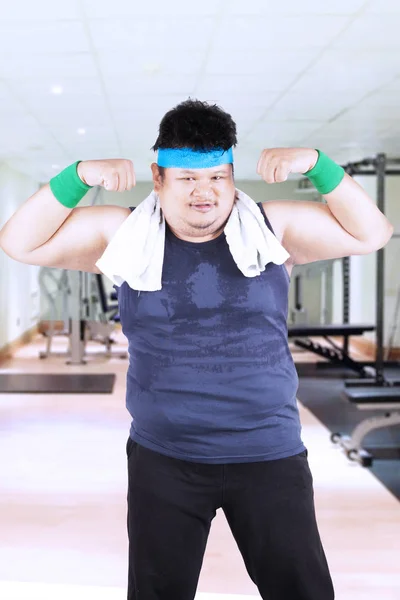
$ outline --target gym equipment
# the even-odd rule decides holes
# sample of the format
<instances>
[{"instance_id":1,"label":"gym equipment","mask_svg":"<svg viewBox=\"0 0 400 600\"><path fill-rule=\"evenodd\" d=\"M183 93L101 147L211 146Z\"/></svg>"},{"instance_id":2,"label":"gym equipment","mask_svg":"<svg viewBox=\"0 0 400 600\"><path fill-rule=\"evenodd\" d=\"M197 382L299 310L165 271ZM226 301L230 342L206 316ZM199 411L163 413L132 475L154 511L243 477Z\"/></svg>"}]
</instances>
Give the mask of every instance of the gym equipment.
<instances>
[{"instance_id":1,"label":"gym equipment","mask_svg":"<svg viewBox=\"0 0 400 600\"><path fill-rule=\"evenodd\" d=\"M372 387L355 387L342 393L343 397L356 405L359 410L380 410L384 411L384 415L371 417L363 420L355 427L350 436L345 436L338 433L331 434L331 442L338 444L345 450L346 455L350 460L359 462L363 466L367 467L372 466L373 460L372 455L363 448L362 443L367 434L375 430L396 425L400 425L400 387Z\"/></svg>"},{"instance_id":2,"label":"gym equipment","mask_svg":"<svg viewBox=\"0 0 400 600\"><path fill-rule=\"evenodd\" d=\"M106 346L106 350L104 355L109 358L113 357L112 348L114 341L110 336L115 329L115 324L120 322L118 303L114 304L109 304L102 274L95 274L94 277L96 284L96 288L98 300L100 307L98 314L98 320L87 320L86 325L89 335L85 340L98 341ZM126 351L118 354L122 360L128 357ZM112 292L109 297L113 300L117 300L117 296L116 292Z\"/></svg>"},{"instance_id":3,"label":"gym equipment","mask_svg":"<svg viewBox=\"0 0 400 600\"><path fill-rule=\"evenodd\" d=\"M375 376L371 379L346 380L343 397L356 405L359 410L382 410L385 415L372 417L361 421L355 428L350 436L343 436L339 433L332 434L331 438L332 442L339 444L345 451L348 458L359 462L364 466L371 466L373 458L362 447L362 441L369 432L384 427L400 424L400 381L390 380L384 376L384 355L383 346L384 324L384 267L385 247L377 251L376 326L376 343ZM388 159L384 153L380 153L374 158L369 158L357 163L349 163L346 167L346 171L351 175L377 175L377 207L385 214L385 200L384 191L385 175L400 175L400 170L386 169L389 164L400 165L400 159Z\"/></svg>"},{"instance_id":4,"label":"gym equipment","mask_svg":"<svg viewBox=\"0 0 400 600\"><path fill-rule=\"evenodd\" d=\"M394 344L394 339L400 323L400 282L397 289L396 299L393 318L392 323L388 344L386 349L386 353L385 360L389 360L390 354ZM400 234L398 235L399 239L400 239Z\"/></svg>"},{"instance_id":5,"label":"gym equipment","mask_svg":"<svg viewBox=\"0 0 400 600\"><path fill-rule=\"evenodd\" d=\"M112 346L114 342L111 336L119 320L118 311L118 305L108 305L107 296L101 275L77 271L64 271L57 277L54 273L55 269L44 267L40 270L39 279L41 290L48 300L50 305L50 328L45 334L47 338L46 351L39 354L40 358L67 356L68 360L66 364L71 365L86 364L88 356L87 349L87 342L92 341L105 346L105 352L95 352L96 357L102 356L108 358L116 356L122 359L127 359L127 352L112 353ZM67 352L54 352L51 348L54 335L63 335L68 337L69 344ZM57 314L57 306L61 300L64 325L62 332L54 332L54 324ZM61 282L56 287L55 292L48 289L51 281ZM110 295L115 299L115 292Z\"/></svg>"},{"instance_id":6,"label":"gym equipment","mask_svg":"<svg viewBox=\"0 0 400 600\"><path fill-rule=\"evenodd\" d=\"M376 292L376 344L375 367L375 376L367 381L353 380L345 380L346 387L362 386L364 387L368 385L380 387L400 385L400 381L389 381L385 378L384 371L384 351L383 347L384 329L385 292L384 287L384 267L385 247L377 251L376 270L377 279ZM385 215L385 175L400 175L400 170L387 169L388 164L400 165L400 159L388 159L384 153L380 153L374 158L369 158L357 163L350 163L345 167L347 172L351 175L376 175L377 179L377 205L380 211Z\"/></svg>"},{"instance_id":7,"label":"gym equipment","mask_svg":"<svg viewBox=\"0 0 400 600\"><path fill-rule=\"evenodd\" d=\"M349 350L349 337L354 336L359 336L366 332L374 331L376 326L364 324L357 325L349 324L349 296L350 292L349 279L349 266L348 259L342 263L343 291L343 324L332 325L322 322L318 324L296 323L288 326L288 338L294 338L294 345L311 352L328 360L328 363L324 362L316 363L316 367L325 368L330 365L341 365L355 371L360 377L364 378L371 374L371 368L368 363L357 361L350 357ZM327 296L332 297L332 261L323 261L318 271L314 271L311 279L307 273L297 273L294 277L294 308L292 312L292 320L299 321L299 316L309 317L303 303L304 278L307 277L307 288L311 288L316 294L320 290L320 297L317 301L314 297L314 312L317 305L320 320L326 321L327 317L331 316ZM322 345L310 339L311 336L323 337L330 346ZM308 372L310 365L296 362L299 373L305 365L304 371ZM330 336L339 336L343 338L342 346L337 345Z\"/></svg>"},{"instance_id":8,"label":"gym equipment","mask_svg":"<svg viewBox=\"0 0 400 600\"><path fill-rule=\"evenodd\" d=\"M49 327L48 331L43 332L47 339L46 344L46 351L38 353L40 358L45 358L53 354L51 349L53 338L57 335L69 335L68 302L68 294L69 292L67 271L63 270L59 271L49 268L41 268L39 271L38 279L41 292L48 302L50 310ZM62 319L64 325L62 331L55 331L54 324L57 319L57 299L62 298Z\"/></svg>"},{"instance_id":9,"label":"gym equipment","mask_svg":"<svg viewBox=\"0 0 400 600\"><path fill-rule=\"evenodd\" d=\"M112 373L108 374L98 374L94 373L88 374L74 373L72 377L71 374L59 374L37 373L23 374L25 373L2 373L0 376L0 394L20 393L33 394L88 394L111 394L113 391L116 375Z\"/></svg>"},{"instance_id":10,"label":"gym equipment","mask_svg":"<svg viewBox=\"0 0 400 600\"><path fill-rule=\"evenodd\" d=\"M292 326L288 328L288 338L304 338L294 340L294 344L328 360L333 364L338 365L342 365L355 371L363 378L371 374L370 369L365 364L350 357L348 350L348 341L349 337L362 335L363 333L376 330L374 325L354 325L349 323L338 325L310 325ZM324 346L310 339L311 336L323 337L329 343L331 347ZM330 339L330 336L339 336L343 337L343 344L340 348L334 341Z\"/></svg>"},{"instance_id":11,"label":"gym equipment","mask_svg":"<svg viewBox=\"0 0 400 600\"><path fill-rule=\"evenodd\" d=\"M288 325L301 325L310 323L317 324L324 324L332 322L333 316L333 293L332 289L334 265L334 260L326 260L304 265L298 265L293 273L292 280L293 284L289 290L289 298ZM304 302L304 290L307 290L307 303Z\"/></svg>"}]
</instances>

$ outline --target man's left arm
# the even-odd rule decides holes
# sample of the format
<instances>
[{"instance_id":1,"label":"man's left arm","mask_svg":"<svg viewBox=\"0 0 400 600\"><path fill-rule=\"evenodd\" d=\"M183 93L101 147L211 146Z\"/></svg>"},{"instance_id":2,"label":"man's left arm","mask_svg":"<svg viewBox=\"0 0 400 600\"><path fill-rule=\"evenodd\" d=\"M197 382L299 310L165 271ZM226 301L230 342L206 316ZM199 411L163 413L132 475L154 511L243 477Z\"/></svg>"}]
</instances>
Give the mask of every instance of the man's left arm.
<instances>
[{"instance_id":1,"label":"man's left arm","mask_svg":"<svg viewBox=\"0 0 400 600\"><path fill-rule=\"evenodd\" d=\"M279 231L282 244L291 256L290 263L300 264L352 255L368 254L386 245L393 233L393 226L377 207L375 203L361 186L348 174L344 174L339 184L330 193L321 193L328 204L302 201L286 201L268 202L264 204L267 213L271 218L273 227ZM301 148L280 148L263 151L257 167L258 173L269 183L285 181L290 173L300 173L307 174L316 164L318 157L317 150ZM323 179L323 172L318 176Z\"/></svg>"}]
</instances>

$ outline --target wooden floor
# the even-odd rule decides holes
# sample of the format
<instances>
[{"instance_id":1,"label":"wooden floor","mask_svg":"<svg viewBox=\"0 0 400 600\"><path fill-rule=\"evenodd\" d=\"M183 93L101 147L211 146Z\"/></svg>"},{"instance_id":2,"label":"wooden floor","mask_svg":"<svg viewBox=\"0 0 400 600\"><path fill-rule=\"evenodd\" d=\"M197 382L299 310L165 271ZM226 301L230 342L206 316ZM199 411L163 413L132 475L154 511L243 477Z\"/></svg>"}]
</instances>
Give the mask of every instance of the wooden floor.
<instances>
[{"instance_id":1,"label":"wooden floor","mask_svg":"<svg viewBox=\"0 0 400 600\"><path fill-rule=\"evenodd\" d=\"M34 343L20 349L14 359L2 365L1 372L115 372L117 376L114 393L110 395L0 395L0 599L5 600L120 600L126 599L127 549L126 522L126 468L125 447L130 421L125 405L125 379L128 361L115 358L107 360L96 354L102 347L94 344L90 347L92 354L88 365L68 367L63 358L37 359L38 351L44 349L43 337L38 337ZM309 449L309 459L314 478L317 519L336 590L337 600L400 600L400 504L368 470L347 461L340 449L331 445L328 430L300 405L304 441ZM223 514L220 510L213 523L199 583L197 600L241 600L258 597L256 589L248 576ZM54 347L62 349L65 345L63 338L58 338ZM125 348L124 338L119 334L118 339Z\"/></svg>"}]
</instances>

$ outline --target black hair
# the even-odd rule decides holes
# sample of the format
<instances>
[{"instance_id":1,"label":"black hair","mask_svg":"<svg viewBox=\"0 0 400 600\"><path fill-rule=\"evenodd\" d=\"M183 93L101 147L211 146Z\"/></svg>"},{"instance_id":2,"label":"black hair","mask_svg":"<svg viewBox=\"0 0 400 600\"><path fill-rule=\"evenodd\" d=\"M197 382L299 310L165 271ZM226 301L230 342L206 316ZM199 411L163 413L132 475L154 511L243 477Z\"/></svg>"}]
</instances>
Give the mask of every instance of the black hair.
<instances>
[{"instance_id":1,"label":"black hair","mask_svg":"<svg viewBox=\"0 0 400 600\"><path fill-rule=\"evenodd\" d=\"M181 148L188 147L194 150L209 151L219 148L226 150L237 144L236 125L231 116L216 104L212 105L199 100L188 99L176 106L165 114L160 123L158 137L152 149L155 151L160 148Z\"/></svg>"},{"instance_id":2,"label":"black hair","mask_svg":"<svg viewBox=\"0 0 400 600\"><path fill-rule=\"evenodd\" d=\"M189 98L168 111L161 120L159 128L159 134L152 150L156 151L160 148L182 148L187 147L194 150L209 151L221 148L226 151L237 144L236 125L231 116L217 105L194 99ZM160 174L163 179L164 169L160 166Z\"/></svg>"}]
</instances>

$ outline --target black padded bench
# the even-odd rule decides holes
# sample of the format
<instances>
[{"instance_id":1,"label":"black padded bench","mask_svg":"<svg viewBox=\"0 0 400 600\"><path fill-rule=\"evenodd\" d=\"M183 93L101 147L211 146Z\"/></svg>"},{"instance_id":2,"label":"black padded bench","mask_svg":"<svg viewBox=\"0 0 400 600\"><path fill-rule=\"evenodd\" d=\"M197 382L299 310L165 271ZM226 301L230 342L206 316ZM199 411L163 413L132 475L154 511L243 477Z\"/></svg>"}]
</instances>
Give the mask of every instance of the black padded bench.
<instances>
[{"instance_id":1,"label":"black padded bench","mask_svg":"<svg viewBox=\"0 0 400 600\"><path fill-rule=\"evenodd\" d=\"M358 405L364 404L368 405L372 404L380 406L383 404L398 404L400 410L400 386L382 386L380 387L364 387L348 388L343 392L343 396L349 401Z\"/></svg>"},{"instance_id":2,"label":"black padded bench","mask_svg":"<svg viewBox=\"0 0 400 600\"><path fill-rule=\"evenodd\" d=\"M362 445L363 440L368 433L375 430L400 424L400 386L390 386L360 387L345 389L342 393L342 398L347 400L356 405L358 409L366 411L369 410L382 411L381 415L375 415L363 420L355 427L350 436L345 436L338 433L331 434L331 441L340 445L345 451L348 458L359 462L364 466L372 466L373 456L365 450Z\"/></svg>"},{"instance_id":3,"label":"black padded bench","mask_svg":"<svg viewBox=\"0 0 400 600\"><path fill-rule=\"evenodd\" d=\"M333 324L327 325L293 325L288 328L289 337L302 337L317 336L321 337L332 336L353 336L362 335L363 333L376 330L374 325L365 325L341 324L337 325Z\"/></svg>"},{"instance_id":4,"label":"black padded bench","mask_svg":"<svg viewBox=\"0 0 400 600\"><path fill-rule=\"evenodd\" d=\"M342 324L338 325L331 324L327 325L296 325L288 327L288 338L304 338L294 340L295 345L311 352L326 359L335 364L343 365L359 373L361 377L366 377L370 375L363 364L351 358L348 352L348 341L349 337L362 335L366 332L370 332L375 330L375 326L361 324L357 325L349 324ZM331 347L324 346L310 339L311 336L318 337L322 337L329 343ZM340 347L329 338L332 336L343 337L343 345Z\"/></svg>"}]
</instances>

